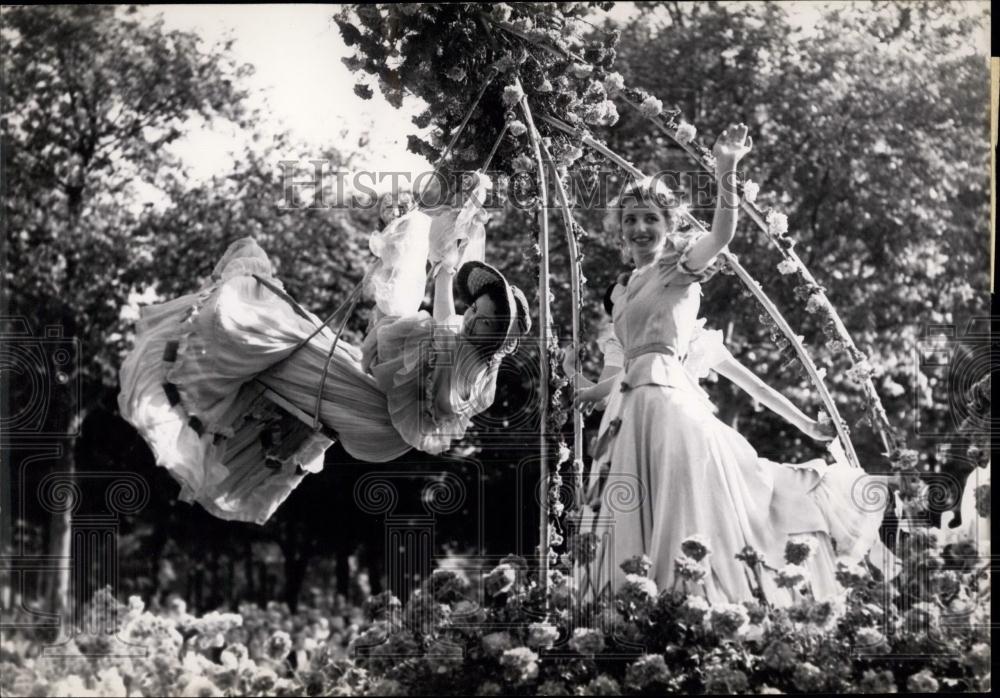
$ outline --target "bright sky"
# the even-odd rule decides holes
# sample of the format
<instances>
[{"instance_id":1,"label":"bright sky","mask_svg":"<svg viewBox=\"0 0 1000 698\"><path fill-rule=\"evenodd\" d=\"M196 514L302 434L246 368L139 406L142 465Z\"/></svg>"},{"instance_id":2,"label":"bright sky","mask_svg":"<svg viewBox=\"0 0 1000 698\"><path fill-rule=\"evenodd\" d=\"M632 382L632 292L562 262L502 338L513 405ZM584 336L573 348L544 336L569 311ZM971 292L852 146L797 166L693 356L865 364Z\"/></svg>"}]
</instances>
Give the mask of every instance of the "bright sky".
<instances>
[{"instance_id":1,"label":"bright sky","mask_svg":"<svg viewBox=\"0 0 1000 698\"><path fill-rule=\"evenodd\" d=\"M255 65L256 73L248 83L266 99L271 122L264 125L275 130L288 128L295 139L318 151L322 145L344 143L346 151L356 151L359 137L368 131L371 141L364 151L367 167L379 170L419 172L430 168L426 160L406 151L407 135L418 131L409 119L419 109L415 99L409 98L400 111L392 108L375 89L375 97L367 102L353 94L354 77L340 59L353 53L344 44L331 16L338 10L336 5L306 4L279 5L181 5L147 6L139 11L151 18L162 15L168 28L194 31L209 44L231 37L235 40L232 51L237 59ZM176 144L175 151L191 165L193 175L202 179L229 170L230 152L238 152L246 135L232 129L201 129ZM808 31L824 5L813 1L785 3L790 15ZM619 3L608 15L621 22L636 12L632 3ZM988 28L981 37L970 37L970 43L989 47ZM986 4L977 0L962 1L972 13ZM292 153L289 158L297 158L303 153Z\"/></svg>"}]
</instances>

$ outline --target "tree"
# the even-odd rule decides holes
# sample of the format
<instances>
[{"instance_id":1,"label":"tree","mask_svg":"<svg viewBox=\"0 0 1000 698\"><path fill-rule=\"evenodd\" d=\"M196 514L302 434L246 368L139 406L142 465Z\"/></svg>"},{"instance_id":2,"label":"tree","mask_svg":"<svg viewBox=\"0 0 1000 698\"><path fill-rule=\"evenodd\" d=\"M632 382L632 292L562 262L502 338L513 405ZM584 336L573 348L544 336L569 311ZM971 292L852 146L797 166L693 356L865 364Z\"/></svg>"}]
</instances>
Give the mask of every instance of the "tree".
<instances>
[{"instance_id":1,"label":"tree","mask_svg":"<svg viewBox=\"0 0 1000 698\"><path fill-rule=\"evenodd\" d=\"M163 148L182 135L191 116L230 119L247 126L244 93L237 84L250 68L233 63L220 48L204 51L193 34L164 30L162 21L146 24L133 17L134 10L106 6L4 7L2 59L5 82L2 126L5 238L11 264L4 266L4 299L8 313L26 320L35 330L55 325L82 350L68 385L80 387L51 409L35 432L75 435L91 410L116 383L117 358L125 345L126 325L119 312L153 261L139 257L132 235L135 224L133 186L177 166ZM70 555L70 506L53 515L52 553ZM69 604L69 570L59 574L53 600L64 611ZM12 404L20 404L32 382L24 373L12 379ZM74 449L71 440L63 447L62 474L69 481L74 480Z\"/></svg>"}]
</instances>

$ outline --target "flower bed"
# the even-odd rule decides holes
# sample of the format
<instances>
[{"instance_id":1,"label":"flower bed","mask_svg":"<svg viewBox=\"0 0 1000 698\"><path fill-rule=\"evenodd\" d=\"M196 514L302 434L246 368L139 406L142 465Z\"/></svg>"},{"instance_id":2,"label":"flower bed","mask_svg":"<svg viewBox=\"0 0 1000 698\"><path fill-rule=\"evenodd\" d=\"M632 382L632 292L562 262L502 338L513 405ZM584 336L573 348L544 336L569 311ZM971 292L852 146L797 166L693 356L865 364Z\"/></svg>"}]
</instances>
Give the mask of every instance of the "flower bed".
<instances>
[{"instance_id":1,"label":"flower bed","mask_svg":"<svg viewBox=\"0 0 1000 698\"><path fill-rule=\"evenodd\" d=\"M800 572L788 572L807 552L790 545L785 576L798 595L796 605L778 610L764 603L710 604L694 593L695 579L676 589L660 590L646 575L646 560L627 560L628 581L609 602L579 604L573 579L555 570L545 594L524 559L512 555L473 584L460 570L437 569L404 604L387 592L368 599L363 609L315 607L292 614L282 604L240 606L237 613L212 612L195 618L179 600L154 614L135 596L123 607L106 592L96 595L87 613L92 628L103 618L116 618L117 634L80 634L59 648L60 658L41 656L43 642L24 633L4 638L0 664L0 686L4 695L150 696L155 695L553 695L642 694L659 693L969 691L990 690L989 568L968 545L938 547L933 534L914 532L902 547L903 570L889 583L874 568L841 566L837 576L847 592L835 602L815 602ZM711 541L690 539L680 561L694 566Z\"/></svg>"}]
</instances>

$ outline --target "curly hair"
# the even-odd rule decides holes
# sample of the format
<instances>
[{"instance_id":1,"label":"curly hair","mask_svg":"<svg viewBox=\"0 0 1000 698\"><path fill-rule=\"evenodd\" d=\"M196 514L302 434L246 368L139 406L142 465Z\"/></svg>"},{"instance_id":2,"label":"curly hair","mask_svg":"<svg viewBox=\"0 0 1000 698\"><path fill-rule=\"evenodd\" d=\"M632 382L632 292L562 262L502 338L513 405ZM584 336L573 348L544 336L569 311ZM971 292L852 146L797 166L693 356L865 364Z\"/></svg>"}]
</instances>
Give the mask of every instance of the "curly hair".
<instances>
[{"instance_id":1,"label":"curly hair","mask_svg":"<svg viewBox=\"0 0 1000 698\"><path fill-rule=\"evenodd\" d=\"M609 203L604 220L604 227L607 232L621 232L621 218L625 203L629 201L634 201L648 207L658 210L663 214L669 230L674 231L680 221L678 210L681 202L676 195L671 192L664 182L653 177L646 177L640 180L631 179L627 182L617 197Z\"/></svg>"}]
</instances>

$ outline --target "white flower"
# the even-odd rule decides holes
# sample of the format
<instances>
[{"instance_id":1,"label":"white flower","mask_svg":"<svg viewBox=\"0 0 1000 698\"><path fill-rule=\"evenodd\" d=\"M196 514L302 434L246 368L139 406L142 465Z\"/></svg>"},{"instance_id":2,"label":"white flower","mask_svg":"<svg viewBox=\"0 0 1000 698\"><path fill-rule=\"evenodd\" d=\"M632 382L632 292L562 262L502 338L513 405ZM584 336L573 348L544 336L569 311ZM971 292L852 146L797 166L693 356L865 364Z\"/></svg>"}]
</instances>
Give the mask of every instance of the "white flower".
<instances>
[{"instance_id":1,"label":"white flower","mask_svg":"<svg viewBox=\"0 0 1000 698\"><path fill-rule=\"evenodd\" d=\"M787 215L771 210L767 215L766 220L768 227L768 233L773 236L782 236L788 232L788 224Z\"/></svg>"},{"instance_id":2,"label":"white flower","mask_svg":"<svg viewBox=\"0 0 1000 698\"><path fill-rule=\"evenodd\" d=\"M511 134L516 137L519 137L523 135L527 132L527 127L522 121L518 120L514 120L509 123L508 127Z\"/></svg>"},{"instance_id":3,"label":"white flower","mask_svg":"<svg viewBox=\"0 0 1000 698\"><path fill-rule=\"evenodd\" d=\"M938 692L939 688L939 684L930 670L925 669L912 675L907 679L907 690L912 692L923 693L923 692L932 693Z\"/></svg>"},{"instance_id":4,"label":"white flower","mask_svg":"<svg viewBox=\"0 0 1000 698\"><path fill-rule=\"evenodd\" d=\"M874 372L874 367L866 360L862 360L847 370L847 378L853 382L861 385L871 378Z\"/></svg>"},{"instance_id":5,"label":"white flower","mask_svg":"<svg viewBox=\"0 0 1000 698\"><path fill-rule=\"evenodd\" d=\"M704 597L695 595L688 595L684 602L680 608L680 615L690 625L696 625L702 621L711 608L707 601Z\"/></svg>"},{"instance_id":6,"label":"white flower","mask_svg":"<svg viewBox=\"0 0 1000 698\"><path fill-rule=\"evenodd\" d=\"M749 621L749 614L746 607L741 604L723 604L714 604L710 611L709 620L712 630L724 637L731 637L737 634Z\"/></svg>"},{"instance_id":7,"label":"white flower","mask_svg":"<svg viewBox=\"0 0 1000 698\"><path fill-rule=\"evenodd\" d=\"M676 130L675 138L678 143L685 144L690 143L695 137L697 132L696 127L686 122L679 125Z\"/></svg>"},{"instance_id":8,"label":"white flower","mask_svg":"<svg viewBox=\"0 0 1000 698\"><path fill-rule=\"evenodd\" d=\"M523 90L517 85L509 85L504 88L502 99L505 105L509 107L513 107L517 105L524 96Z\"/></svg>"},{"instance_id":9,"label":"white flower","mask_svg":"<svg viewBox=\"0 0 1000 698\"><path fill-rule=\"evenodd\" d=\"M685 555L675 558L674 567L675 574L682 579L686 581L699 582L703 580L707 571L696 561Z\"/></svg>"},{"instance_id":10,"label":"white flower","mask_svg":"<svg viewBox=\"0 0 1000 698\"><path fill-rule=\"evenodd\" d=\"M651 598L655 598L658 592L657 586L654 580L642 575L634 574L627 574L625 578L625 586L630 587L639 594L647 596Z\"/></svg>"},{"instance_id":11,"label":"white flower","mask_svg":"<svg viewBox=\"0 0 1000 698\"><path fill-rule=\"evenodd\" d=\"M110 698L125 698L129 695L127 689L117 667L112 666L111 668L105 669L98 671L98 677L99 681L96 689L96 693L102 696Z\"/></svg>"},{"instance_id":12,"label":"white flower","mask_svg":"<svg viewBox=\"0 0 1000 698\"><path fill-rule=\"evenodd\" d=\"M876 649L882 647L886 642L886 638L878 629L870 627L864 627L858 629L855 634L855 643L858 648Z\"/></svg>"},{"instance_id":13,"label":"white flower","mask_svg":"<svg viewBox=\"0 0 1000 698\"><path fill-rule=\"evenodd\" d=\"M512 165L515 171L522 172L529 172L535 169L535 163L534 159L524 154L520 154L512 161Z\"/></svg>"},{"instance_id":14,"label":"white flower","mask_svg":"<svg viewBox=\"0 0 1000 698\"><path fill-rule=\"evenodd\" d=\"M549 623L541 622L529 624L527 642L528 646L534 649L550 649L558 638L559 632L555 626Z\"/></svg>"},{"instance_id":15,"label":"white flower","mask_svg":"<svg viewBox=\"0 0 1000 698\"><path fill-rule=\"evenodd\" d=\"M819 293L815 293L810 296L808 300L805 308L808 313L816 313L827 309L828 307L827 301L823 295Z\"/></svg>"},{"instance_id":16,"label":"white flower","mask_svg":"<svg viewBox=\"0 0 1000 698\"><path fill-rule=\"evenodd\" d=\"M606 93L609 97L613 97L622 91L625 87L623 78L621 74L617 72L614 72L607 75L603 83Z\"/></svg>"},{"instance_id":17,"label":"white flower","mask_svg":"<svg viewBox=\"0 0 1000 698\"><path fill-rule=\"evenodd\" d=\"M593 66L585 63L577 63L570 66L570 71L577 79L582 79L590 76L593 70Z\"/></svg>"},{"instance_id":18,"label":"white flower","mask_svg":"<svg viewBox=\"0 0 1000 698\"><path fill-rule=\"evenodd\" d=\"M524 683L538 677L538 655L526 647L519 647L504 651L500 659L500 663L503 668L508 679L517 684Z\"/></svg>"},{"instance_id":19,"label":"white flower","mask_svg":"<svg viewBox=\"0 0 1000 698\"><path fill-rule=\"evenodd\" d=\"M221 696L223 692L210 680L203 676L192 676L186 682L180 694L183 698L197 698L209 696Z\"/></svg>"},{"instance_id":20,"label":"white flower","mask_svg":"<svg viewBox=\"0 0 1000 698\"><path fill-rule=\"evenodd\" d=\"M694 534L684 539L681 543L681 550L688 556L696 561L700 561L706 556L711 554L711 549L707 537L701 534Z\"/></svg>"},{"instance_id":21,"label":"white flower","mask_svg":"<svg viewBox=\"0 0 1000 698\"><path fill-rule=\"evenodd\" d=\"M796 273L798 270L798 264L793 260L790 259L784 260L777 266L779 272L783 275L788 275Z\"/></svg>"},{"instance_id":22,"label":"white flower","mask_svg":"<svg viewBox=\"0 0 1000 698\"><path fill-rule=\"evenodd\" d=\"M602 634L599 630L588 628L575 628L572 639L569 642L570 647L575 651L584 655L593 655L601 653L604 649L605 645L604 639Z\"/></svg>"},{"instance_id":23,"label":"white flower","mask_svg":"<svg viewBox=\"0 0 1000 698\"><path fill-rule=\"evenodd\" d=\"M751 180L744 181L743 194L744 201L751 204L755 202L760 190L759 185Z\"/></svg>"},{"instance_id":24,"label":"white flower","mask_svg":"<svg viewBox=\"0 0 1000 698\"><path fill-rule=\"evenodd\" d=\"M662 101L653 96L649 96L640 104L640 112L643 116L650 117L655 117L662 113L663 106Z\"/></svg>"},{"instance_id":25,"label":"white flower","mask_svg":"<svg viewBox=\"0 0 1000 698\"><path fill-rule=\"evenodd\" d=\"M792 588L804 582L807 576L806 570L802 566L794 564L787 564L778 570L776 582L779 587L786 588Z\"/></svg>"}]
</instances>

